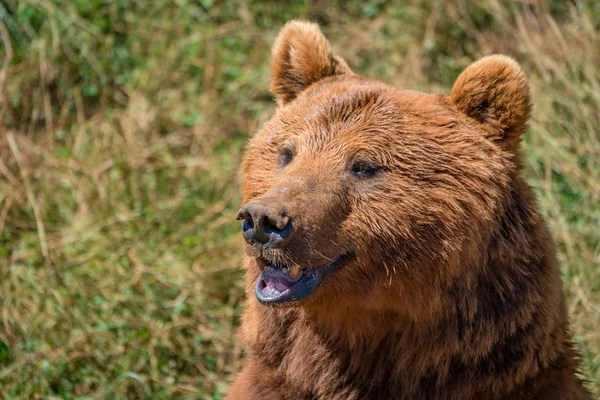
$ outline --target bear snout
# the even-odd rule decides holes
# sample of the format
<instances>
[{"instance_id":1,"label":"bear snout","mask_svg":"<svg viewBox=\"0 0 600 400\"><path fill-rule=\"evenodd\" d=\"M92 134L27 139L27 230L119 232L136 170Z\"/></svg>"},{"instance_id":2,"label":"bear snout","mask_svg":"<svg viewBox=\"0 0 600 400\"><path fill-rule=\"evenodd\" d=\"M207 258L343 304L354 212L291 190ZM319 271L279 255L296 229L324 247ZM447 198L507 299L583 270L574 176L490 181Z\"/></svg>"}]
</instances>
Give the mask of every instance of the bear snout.
<instances>
[{"instance_id":1,"label":"bear snout","mask_svg":"<svg viewBox=\"0 0 600 400\"><path fill-rule=\"evenodd\" d=\"M236 219L243 220L242 227L243 236L247 243L259 246L261 245L270 248L280 248L289 242L294 232L294 225L291 217L288 215L284 206L280 201L273 199L256 199L244 206L239 210Z\"/></svg>"}]
</instances>

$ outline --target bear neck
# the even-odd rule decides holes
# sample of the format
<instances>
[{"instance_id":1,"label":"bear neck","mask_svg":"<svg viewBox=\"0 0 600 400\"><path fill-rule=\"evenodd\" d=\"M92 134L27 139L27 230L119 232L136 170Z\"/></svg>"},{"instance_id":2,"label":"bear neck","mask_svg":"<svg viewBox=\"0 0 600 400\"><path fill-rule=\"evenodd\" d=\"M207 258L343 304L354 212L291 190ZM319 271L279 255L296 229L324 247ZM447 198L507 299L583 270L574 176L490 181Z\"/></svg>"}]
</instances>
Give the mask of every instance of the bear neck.
<instances>
[{"instance_id":1,"label":"bear neck","mask_svg":"<svg viewBox=\"0 0 600 400\"><path fill-rule=\"evenodd\" d=\"M398 309L372 310L348 306L338 306L333 313L323 309L272 309L254 305L253 309L264 323L247 338L253 353L296 385L307 390L310 396L329 398L468 398L481 395L500 397L534 383L543 370L559 368L572 374L576 366L567 331L566 314L553 243L543 221L531 204L535 204L529 188L523 183L517 183L507 197L499 223L486 242L487 258L475 260L463 260L466 272L428 294L431 301L410 315ZM355 388L354 394L347 392L349 386ZM338 397L343 387L345 397Z\"/></svg>"}]
</instances>

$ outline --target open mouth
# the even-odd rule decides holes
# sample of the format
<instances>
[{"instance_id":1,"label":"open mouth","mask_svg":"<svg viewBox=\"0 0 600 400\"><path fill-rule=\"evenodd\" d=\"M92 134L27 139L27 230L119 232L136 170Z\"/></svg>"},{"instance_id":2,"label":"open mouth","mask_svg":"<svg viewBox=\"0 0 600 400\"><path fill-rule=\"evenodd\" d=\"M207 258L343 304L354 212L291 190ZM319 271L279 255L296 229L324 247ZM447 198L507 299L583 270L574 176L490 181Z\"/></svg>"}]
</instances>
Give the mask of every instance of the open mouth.
<instances>
[{"instance_id":1,"label":"open mouth","mask_svg":"<svg viewBox=\"0 0 600 400\"><path fill-rule=\"evenodd\" d=\"M287 265L273 264L265 260L261 260L266 264L259 277L256 283L255 290L256 297L261 303L269 305L279 305L296 301L306 297L314 292L325 278L337 270L346 263L353 257L351 253L347 253L338 257L331 262L323 265L311 268L301 268L296 265Z\"/></svg>"}]
</instances>

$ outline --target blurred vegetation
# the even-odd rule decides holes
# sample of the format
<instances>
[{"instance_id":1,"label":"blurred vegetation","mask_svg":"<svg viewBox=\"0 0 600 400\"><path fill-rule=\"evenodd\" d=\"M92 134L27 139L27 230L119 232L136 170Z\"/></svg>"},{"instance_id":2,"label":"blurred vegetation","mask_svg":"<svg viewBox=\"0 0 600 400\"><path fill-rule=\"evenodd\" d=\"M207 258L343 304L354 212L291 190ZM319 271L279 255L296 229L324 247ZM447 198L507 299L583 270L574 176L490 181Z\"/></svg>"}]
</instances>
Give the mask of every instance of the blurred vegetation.
<instances>
[{"instance_id":1,"label":"blurred vegetation","mask_svg":"<svg viewBox=\"0 0 600 400\"><path fill-rule=\"evenodd\" d=\"M243 298L240 237L234 215L239 204L237 171L245 141L275 110L268 88L269 48L279 28L290 18L317 20L337 50L356 71L400 87L446 94L460 71L478 57L495 52L511 54L521 62L529 77L536 110L524 146L527 172L556 239L577 344L582 353L582 374L598 396L600 392L600 1L429 1L421 0L328 2L324 1L114 0L0 0L0 398L153 398L221 399L244 351L234 339Z\"/></svg>"}]
</instances>

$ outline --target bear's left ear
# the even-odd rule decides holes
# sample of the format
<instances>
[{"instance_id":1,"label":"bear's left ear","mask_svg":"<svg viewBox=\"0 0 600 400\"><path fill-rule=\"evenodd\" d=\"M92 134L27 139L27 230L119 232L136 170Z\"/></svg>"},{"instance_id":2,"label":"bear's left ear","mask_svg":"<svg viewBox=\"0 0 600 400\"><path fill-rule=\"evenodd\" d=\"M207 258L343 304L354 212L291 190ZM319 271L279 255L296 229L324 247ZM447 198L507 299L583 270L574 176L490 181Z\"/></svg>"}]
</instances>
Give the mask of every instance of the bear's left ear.
<instances>
[{"instance_id":1,"label":"bear's left ear","mask_svg":"<svg viewBox=\"0 0 600 400\"><path fill-rule=\"evenodd\" d=\"M352 74L351 70L343 59L334 56L329 43L320 30L317 24L303 21L289 21L281 30L274 44L272 51L271 74L271 90L281 104L285 104L293 100L301 92L314 83L329 76L347 74Z\"/></svg>"},{"instance_id":2,"label":"bear's left ear","mask_svg":"<svg viewBox=\"0 0 600 400\"><path fill-rule=\"evenodd\" d=\"M518 145L520 136L526 129L526 124L530 116L531 108L529 89L523 72L519 64L512 58L502 55L491 55L483 58L467 67L460 75L454 84L450 98L451 102L461 111L478 121L485 124L490 128L487 134L488 139L496 142L502 147L508 150L515 151Z\"/></svg>"}]
</instances>

